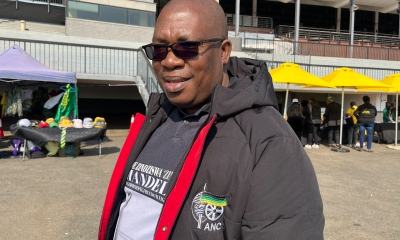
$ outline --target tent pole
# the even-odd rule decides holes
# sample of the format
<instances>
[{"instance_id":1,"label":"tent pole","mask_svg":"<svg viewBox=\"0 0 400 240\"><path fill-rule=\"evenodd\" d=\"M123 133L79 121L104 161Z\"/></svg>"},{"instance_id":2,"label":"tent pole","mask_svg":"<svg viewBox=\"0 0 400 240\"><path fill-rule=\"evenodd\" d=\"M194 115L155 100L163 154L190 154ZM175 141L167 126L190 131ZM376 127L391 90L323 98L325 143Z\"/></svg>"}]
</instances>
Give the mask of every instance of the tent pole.
<instances>
[{"instance_id":1,"label":"tent pole","mask_svg":"<svg viewBox=\"0 0 400 240\"><path fill-rule=\"evenodd\" d=\"M395 145L397 148L398 142L398 119L397 121L398 117L398 90L396 93L396 108L395 123Z\"/></svg>"},{"instance_id":2,"label":"tent pole","mask_svg":"<svg viewBox=\"0 0 400 240\"><path fill-rule=\"evenodd\" d=\"M76 119L79 119L78 103L78 92L77 81L75 84L75 89L76 103Z\"/></svg>"},{"instance_id":3,"label":"tent pole","mask_svg":"<svg viewBox=\"0 0 400 240\"><path fill-rule=\"evenodd\" d=\"M288 99L289 87L290 83L287 83L287 87L285 101L285 102L284 112L283 115L286 120L287 112L287 107Z\"/></svg>"},{"instance_id":4,"label":"tent pole","mask_svg":"<svg viewBox=\"0 0 400 240\"><path fill-rule=\"evenodd\" d=\"M343 126L343 113L344 97L344 87L342 87L342 94L341 109L341 117L340 132L340 146L338 147L342 148L342 142Z\"/></svg>"}]
</instances>

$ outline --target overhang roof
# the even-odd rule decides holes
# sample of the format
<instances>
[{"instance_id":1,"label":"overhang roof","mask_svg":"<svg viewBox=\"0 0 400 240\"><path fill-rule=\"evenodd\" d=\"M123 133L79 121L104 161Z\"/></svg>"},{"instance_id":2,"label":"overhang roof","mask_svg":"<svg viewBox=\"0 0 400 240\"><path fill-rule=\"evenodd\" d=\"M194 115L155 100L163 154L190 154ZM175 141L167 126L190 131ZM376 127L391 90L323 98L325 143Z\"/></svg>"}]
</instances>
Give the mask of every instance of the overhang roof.
<instances>
[{"instance_id":1,"label":"overhang roof","mask_svg":"<svg viewBox=\"0 0 400 240\"><path fill-rule=\"evenodd\" d=\"M399 0L356 0L355 2L359 7L360 10L373 11L377 11L383 13L391 13L396 14L399 7ZM331 7L338 8L350 8L350 0L300 0L301 4L312 5ZM267 0L270 1L274 1L286 3L294 3L294 0Z\"/></svg>"}]
</instances>

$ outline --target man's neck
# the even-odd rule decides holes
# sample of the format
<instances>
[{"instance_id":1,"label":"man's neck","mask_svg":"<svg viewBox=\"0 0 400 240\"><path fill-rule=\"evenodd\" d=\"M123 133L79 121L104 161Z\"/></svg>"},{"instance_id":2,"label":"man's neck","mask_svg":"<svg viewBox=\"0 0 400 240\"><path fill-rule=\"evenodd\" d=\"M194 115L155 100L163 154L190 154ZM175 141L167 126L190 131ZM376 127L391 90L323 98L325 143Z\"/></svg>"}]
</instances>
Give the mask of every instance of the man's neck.
<instances>
[{"instance_id":1,"label":"man's neck","mask_svg":"<svg viewBox=\"0 0 400 240\"><path fill-rule=\"evenodd\" d=\"M228 87L229 85L229 77L227 73L223 73L223 80L221 85L224 87Z\"/></svg>"},{"instance_id":2,"label":"man's neck","mask_svg":"<svg viewBox=\"0 0 400 240\"><path fill-rule=\"evenodd\" d=\"M197 107L182 109L181 110L187 114L190 115L195 113L199 110L205 105L209 103L206 103L198 107L197 105ZM223 79L221 85L224 87L228 87L229 85L229 78L228 74L224 73L223 74Z\"/></svg>"}]
</instances>

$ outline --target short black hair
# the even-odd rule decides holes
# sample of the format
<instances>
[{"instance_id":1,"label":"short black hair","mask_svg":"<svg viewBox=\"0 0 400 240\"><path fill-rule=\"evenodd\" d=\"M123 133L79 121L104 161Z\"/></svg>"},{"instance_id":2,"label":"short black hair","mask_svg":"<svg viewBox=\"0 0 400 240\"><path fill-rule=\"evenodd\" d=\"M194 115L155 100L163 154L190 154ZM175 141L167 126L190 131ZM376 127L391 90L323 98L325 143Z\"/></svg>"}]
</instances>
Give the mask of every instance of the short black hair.
<instances>
[{"instance_id":1,"label":"short black hair","mask_svg":"<svg viewBox=\"0 0 400 240\"><path fill-rule=\"evenodd\" d=\"M352 107L357 104L355 102L351 102L350 105Z\"/></svg>"},{"instance_id":2,"label":"short black hair","mask_svg":"<svg viewBox=\"0 0 400 240\"><path fill-rule=\"evenodd\" d=\"M366 103L370 101L370 97L368 96L364 96L363 98L363 102Z\"/></svg>"},{"instance_id":3,"label":"short black hair","mask_svg":"<svg viewBox=\"0 0 400 240\"><path fill-rule=\"evenodd\" d=\"M309 99L311 101L315 101L315 99L312 95Z\"/></svg>"}]
</instances>

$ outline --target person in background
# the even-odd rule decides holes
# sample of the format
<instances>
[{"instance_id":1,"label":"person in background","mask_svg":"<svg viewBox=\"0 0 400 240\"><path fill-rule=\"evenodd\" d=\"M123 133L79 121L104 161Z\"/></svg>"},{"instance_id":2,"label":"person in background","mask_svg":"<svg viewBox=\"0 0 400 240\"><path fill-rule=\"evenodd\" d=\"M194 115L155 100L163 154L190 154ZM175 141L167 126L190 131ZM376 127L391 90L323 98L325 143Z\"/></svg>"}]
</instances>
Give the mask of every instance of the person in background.
<instances>
[{"instance_id":1,"label":"person in background","mask_svg":"<svg viewBox=\"0 0 400 240\"><path fill-rule=\"evenodd\" d=\"M307 105L308 106L303 109L303 114L305 117L307 133L307 145L304 147L309 149L312 148L319 148L320 140L320 126L322 122L321 117L321 109L320 105L316 102L314 97L310 97ZM312 141L314 137L314 143L312 146Z\"/></svg>"},{"instance_id":2,"label":"person in background","mask_svg":"<svg viewBox=\"0 0 400 240\"><path fill-rule=\"evenodd\" d=\"M388 103L386 108L383 111L383 122L386 123L394 123L396 121L396 117L395 113L394 104L392 103Z\"/></svg>"},{"instance_id":3,"label":"person in background","mask_svg":"<svg viewBox=\"0 0 400 240\"><path fill-rule=\"evenodd\" d=\"M298 137L300 141L301 139L301 134L303 130L304 122L304 118L302 112L303 108L299 103L298 99L296 98L295 97L292 101L292 103L288 110L288 122L291 127Z\"/></svg>"},{"instance_id":4,"label":"person in background","mask_svg":"<svg viewBox=\"0 0 400 240\"><path fill-rule=\"evenodd\" d=\"M371 149L372 145L372 141L373 133L375 118L377 115L377 111L375 107L371 104L370 103L370 99L368 96L364 96L363 99L364 104L358 107L356 111L355 111L353 115L357 117L358 129L359 127L360 133L360 146L357 150L361 152L363 150L365 135L365 130L367 130L367 146L368 152L373 152Z\"/></svg>"},{"instance_id":5,"label":"person in background","mask_svg":"<svg viewBox=\"0 0 400 240\"><path fill-rule=\"evenodd\" d=\"M348 147L356 147L357 142L358 138L358 130L357 119L354 115L354 111L357 110L357 106L355 102L351 102L350 104L350 108L347 111L345 115L346 119L346 123L348 134Z\"/></svg>"},{"instance_id":6,"label":"person in background","mask_svg":"<svg viewBox=\"0 0 400 240\"><path fill-rule=\"evenodd\" d=\"M339 147L339 139L341 111L341 105L338 103L333 102L334 98L330 96L326 99L326 101L327 105L325 113L323 116L325 125L328 129L328 146L330 147L332 146L333 134L335 135L335 142L337 147Z\"/></svg>"}]
</instances>

